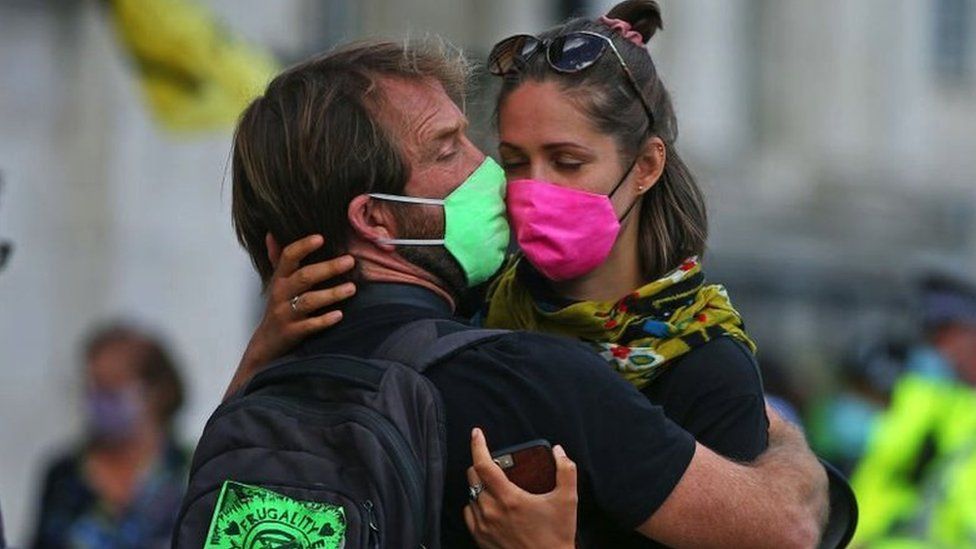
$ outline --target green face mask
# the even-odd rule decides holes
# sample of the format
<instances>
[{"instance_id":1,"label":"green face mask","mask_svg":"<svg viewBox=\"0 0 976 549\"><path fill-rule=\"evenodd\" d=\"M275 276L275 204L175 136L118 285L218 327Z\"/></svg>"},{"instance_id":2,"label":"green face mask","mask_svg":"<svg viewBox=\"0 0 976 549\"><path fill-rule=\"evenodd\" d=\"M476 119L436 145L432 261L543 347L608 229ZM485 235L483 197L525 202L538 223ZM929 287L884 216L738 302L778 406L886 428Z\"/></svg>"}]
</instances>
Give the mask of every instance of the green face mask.
<instances>
[{"instance_id":1,"label":"green face mask","mask_svg":"<svg viewBox=\"0 0 976 549\"><path fill-rule=\"evenodd\" d=\"M374 193L367 195L373 198L403 203L435 205L443 206L445 214L445 234L443 239L381 239L379 243L403 246L444 246L460 264L466 276L468 287L476 286L488 280L501 266L504 261L510 235L509 226L505 214L505 200L506 178L503 170L492 158L486 157L483 163L458 187L444 199L434 199Z\"/></svg>"}]
</instances>

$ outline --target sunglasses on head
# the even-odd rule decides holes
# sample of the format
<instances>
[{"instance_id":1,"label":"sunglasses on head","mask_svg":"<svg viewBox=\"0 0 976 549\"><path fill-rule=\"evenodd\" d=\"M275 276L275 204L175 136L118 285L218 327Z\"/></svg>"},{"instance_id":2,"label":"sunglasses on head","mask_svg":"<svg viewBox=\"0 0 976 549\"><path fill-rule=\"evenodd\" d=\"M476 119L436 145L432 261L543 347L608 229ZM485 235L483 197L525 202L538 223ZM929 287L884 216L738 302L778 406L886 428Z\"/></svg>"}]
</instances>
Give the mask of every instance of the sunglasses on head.
<instances>
[{"instance_id":1,"label":"sunglasses on head","mask_svg":"<svg viewBox=\"0 0 976 549\"><path fill-rule=\"evenodd\" d=\"M549 66L554 70L561 73L576 73L584 70L593 65L609 49L613 52L643 107L653 127L654 118L651 109L631 71L610 38L598 33L587 31L574 31L549 40L543 41L532 35L521 34L512 36L497 43L492 49L488 59L489 72L497 76L503 76L521 71L533 56L544 49Z\"/></svg>"}]
</instances>

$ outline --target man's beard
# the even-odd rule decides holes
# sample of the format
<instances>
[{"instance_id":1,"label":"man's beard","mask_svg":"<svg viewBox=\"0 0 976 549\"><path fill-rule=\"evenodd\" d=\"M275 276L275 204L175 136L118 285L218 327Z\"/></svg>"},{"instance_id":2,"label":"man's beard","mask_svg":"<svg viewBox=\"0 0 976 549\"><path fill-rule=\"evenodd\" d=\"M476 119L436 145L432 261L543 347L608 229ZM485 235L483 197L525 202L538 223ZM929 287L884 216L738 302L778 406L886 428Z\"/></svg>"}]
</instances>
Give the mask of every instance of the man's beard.
<instances>
[{"instance_id":1,"label":"man's beard","mask_svg":"<svg viewBox=\"0 0 976 549\"><path fill-rule=\"evenodd\" d=\"M404 259L435 276L444 284L444 288L456 301L467 290L466 278L463 269L456 259L443 245L435 246L407 246L398 246L397 251ZM392 208L401 233L396 238L423 239L442 239L445 233L443 216L431 215L426 207L408 206Z\"/></svg>"}]
</instances>

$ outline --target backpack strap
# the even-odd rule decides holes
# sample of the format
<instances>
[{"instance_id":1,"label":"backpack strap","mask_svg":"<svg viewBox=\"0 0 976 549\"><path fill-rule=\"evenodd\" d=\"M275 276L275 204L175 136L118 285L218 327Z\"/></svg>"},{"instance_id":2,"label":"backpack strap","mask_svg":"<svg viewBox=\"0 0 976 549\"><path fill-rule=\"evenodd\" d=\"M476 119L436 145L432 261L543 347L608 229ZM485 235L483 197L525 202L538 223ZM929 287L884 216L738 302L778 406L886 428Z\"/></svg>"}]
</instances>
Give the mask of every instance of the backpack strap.
<instances>
[{"instance_id":1,"label":"backpack strap","mask_svg":"<svg viewBox=\"0 0 976 549\"><path fill-rule=\"evenodd\" d=\"M511 332L506 330L476 329L454 321L441 319L421 319L407 324L394 331L379 347L372 358L403 363L421 374L432 365L448 359L477 344L497 338ZM237 394L242 397L266 387L297 379L328 378L374 390L379 387L383 369L368 359L332 354L299 358L293 355L287 355L269 364L251 379Z\"/></svg>"},{"instance_id":2,"label":"backpack strap","mask_svg":"<svg viewBox=\"0 0 976 549\"><path fill-rule=\"evenodd\" d=\"M397 362L407 365L419 373L423 373L431 366L448 359L475 345L498 338L511 332L507 330L473 328L452 320L438 319L422 319L408 324L396 330L384 341L374 353L373 357Z\"/></svg>"},{"instance_id":3,"label":"backpack strap","mask_svg":"<svg viewBox=\"0 0 976 549\"><path fill-rule=\"evenodd\" d=\"M268 386L298 380L313 378L326 378L372 390L379 388L383 372L382 368L366 359L342 355L330 354L328 355L316 355L303 358L298 358L293 355L286 356L271 363L252 378L238 394L244 396L255 392Z\"/></svg>"}]
</instances>

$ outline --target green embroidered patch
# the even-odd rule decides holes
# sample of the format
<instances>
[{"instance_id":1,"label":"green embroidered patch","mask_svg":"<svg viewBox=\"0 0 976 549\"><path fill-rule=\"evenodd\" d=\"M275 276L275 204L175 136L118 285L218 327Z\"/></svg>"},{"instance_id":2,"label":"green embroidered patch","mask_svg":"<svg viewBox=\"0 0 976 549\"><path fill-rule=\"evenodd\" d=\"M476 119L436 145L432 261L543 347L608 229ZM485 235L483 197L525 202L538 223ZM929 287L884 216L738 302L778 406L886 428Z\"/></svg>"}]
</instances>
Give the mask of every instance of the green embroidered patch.
<instances>
[{"instance_id":1,"label":"green embroidered patch","mask_svg":"<svg viewBox=\"0 0 976 549\"><path fill-rule=\"evenodd\" d=\"M344 545L346 522L344 510L340 505L317 502L300 501L261 487L247 485L227 480L223 486L217 502L204 549L253 549L279 547L287 547L291 549L338 549Z\"/></svg>"}]
</instances>

